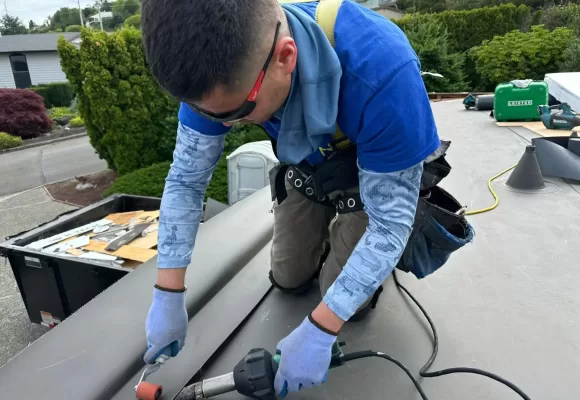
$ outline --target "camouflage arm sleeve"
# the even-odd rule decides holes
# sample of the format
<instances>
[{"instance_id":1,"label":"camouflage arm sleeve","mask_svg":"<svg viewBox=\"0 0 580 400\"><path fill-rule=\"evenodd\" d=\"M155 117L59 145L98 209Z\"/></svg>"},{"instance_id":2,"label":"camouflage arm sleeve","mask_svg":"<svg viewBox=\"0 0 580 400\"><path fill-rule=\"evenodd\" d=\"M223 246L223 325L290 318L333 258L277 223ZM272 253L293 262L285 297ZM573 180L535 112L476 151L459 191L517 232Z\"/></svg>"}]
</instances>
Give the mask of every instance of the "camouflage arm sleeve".
<instances>
[{"instance_id":1,"label":"camouflage arm sleeve","mask_svg":"<svg viewBox=\"0 0 580 400\"><path fill-rule=\"evenodd\" d=\"M184 125L179 123L175 150L173 154L173 162L167 176L161 203L158 237L158 268L182 268L189 266L203 209L203 202L206 190L216 166L223 152L226 134L216 135L205 135Z\"/></svg>"}]
</instances>

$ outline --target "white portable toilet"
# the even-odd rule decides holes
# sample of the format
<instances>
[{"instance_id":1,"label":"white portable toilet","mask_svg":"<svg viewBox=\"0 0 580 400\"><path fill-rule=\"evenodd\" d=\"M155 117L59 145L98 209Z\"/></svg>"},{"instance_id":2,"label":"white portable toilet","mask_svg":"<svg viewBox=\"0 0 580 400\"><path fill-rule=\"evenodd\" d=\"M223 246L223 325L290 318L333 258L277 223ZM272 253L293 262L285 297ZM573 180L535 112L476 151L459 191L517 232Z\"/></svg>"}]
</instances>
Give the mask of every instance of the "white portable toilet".
<instances>
[{"instance_id":1,"label":"white portable toilet","mask_svg":"<svg viewBox=\"0 0 580 400\"><path fill-rule=\"evenodd\" d=\"M279 161L274 154L271 143L269 140L247 143L239 147L227 157L228 175L228 198L229 206L247 197L257 191L269 185L269 171L279 163Z\"/></svg>"}]
</instances>

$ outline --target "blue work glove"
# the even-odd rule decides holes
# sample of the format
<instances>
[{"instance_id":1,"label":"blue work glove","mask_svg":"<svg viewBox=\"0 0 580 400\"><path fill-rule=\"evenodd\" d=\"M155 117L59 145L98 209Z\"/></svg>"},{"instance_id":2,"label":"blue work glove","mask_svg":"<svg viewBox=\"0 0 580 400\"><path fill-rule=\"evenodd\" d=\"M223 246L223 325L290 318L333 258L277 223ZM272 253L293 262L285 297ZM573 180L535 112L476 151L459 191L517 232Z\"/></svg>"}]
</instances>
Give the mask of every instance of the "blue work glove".
<instances>
[{"instance_id":1,"label":"blue work glove","mask_svg":"<svg viewBox=\"0 0 580 400\"><path fill-rule=\"evenodd\" d=\"M277 396L284 398L290 392L296 392L303 388L308 388L325 383L331 360L333 343L337 340L337 336L324 332L312 323L308 316L292 333L278 343L277 349L281 356L279 368L275 377L274 387Z\"/></svg>"},{"instance_id":2,"label":"blue work glove","mask_svg":"<svg viewBox=\"0 0 580 400\"><path fill-rule=\"evenodd\" d=\"M164 354L170 357L175 357L183 347L186 336L188 324L188 317L185 305L185 292L171 292L154 288L153 299L146 322L146 333L148 348L144 356L144 361L149 364L153 364L160 355Z\"/></svg>"}]
</instances>

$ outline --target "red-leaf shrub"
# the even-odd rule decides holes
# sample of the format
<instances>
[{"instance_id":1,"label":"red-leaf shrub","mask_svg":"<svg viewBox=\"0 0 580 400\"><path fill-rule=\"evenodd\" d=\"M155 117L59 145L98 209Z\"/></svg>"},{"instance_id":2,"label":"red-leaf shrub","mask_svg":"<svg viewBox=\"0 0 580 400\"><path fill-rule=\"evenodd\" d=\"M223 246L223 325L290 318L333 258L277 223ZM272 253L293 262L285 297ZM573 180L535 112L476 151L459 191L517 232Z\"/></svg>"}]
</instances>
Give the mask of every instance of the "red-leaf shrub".
<instances>
[{"instance_id":1,"label":"red-leaf shrub","mask_svg":"<svg viewBox=\"0 0 580 400\"><path fill-rule=\"evenodd\" d=\"M19 136L23 139L28 139L50 131L52 127L52 122L46 111L43 97L33 91L24 89L0 89L0 131L6 132L12 135Z\"/></svg>"}]
</instances>

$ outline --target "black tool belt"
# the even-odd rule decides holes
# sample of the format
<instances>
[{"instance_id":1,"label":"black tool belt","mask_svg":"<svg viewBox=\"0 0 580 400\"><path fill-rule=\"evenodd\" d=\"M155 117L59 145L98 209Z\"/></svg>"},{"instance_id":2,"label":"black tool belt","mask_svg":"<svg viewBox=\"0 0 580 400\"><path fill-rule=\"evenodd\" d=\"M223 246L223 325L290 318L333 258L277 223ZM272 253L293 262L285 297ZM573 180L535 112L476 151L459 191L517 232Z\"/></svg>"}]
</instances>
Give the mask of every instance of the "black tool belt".
<instances>
[{"instance_id":1,"label":"black tool belt","mask_svg":"<svg viewBox=\"0 0 580 400\"><path fill-rule=\"evenodd\" d=\"M338 213L343 213L364 210L359 193L332 199L328 195L334 192L351 190L359 186L356 145L344 150L338 151L330 158L321 164L314 167L304 162L298 165L281 164L273 168L270 172L270 185L272 193L272 201L277 200L279 205L286 199L287 195L285 180L300 193L310 200L329 207L336 208Z\"/></svg>"},{"instance_id":2,"label":"black tool belt","mask_svg":"<svg viewBox=\"0 0 580 400\"><path fill-rule=\"evenodd\" d=\"M347 195L340 195L332 200L327 194L337 191L351 191L359 186L356 145L343 151L336 153L333 157L318 166L313 167L306 163L295 165L281 164L270 171L270 179L273 201L277 199L280 205L287 196L285 180L300 193L310 200L335 209L340 214L364 210L364 206L359 193L355 193ZM451 167L445 159L445 153L451 142L442 142L440 148L432 155L433 159L425 161L420 190L425 191L436 186L450 173Z\"/></svg>"},{"instance_id":3,"label":"black tool belt","mask_svg":"<svg viewBox=\"0 0 580 400\"><path fill-rule=\"evenodd\" d=\"M337 213L341 214L363 210L364 206L361 200L359 192L348 195L343 195L331 200L328 195L317 196L315 188L313 183L312 176L307 175L297 167L291 166L286 170L286 179L290 184L294 188L305 197L317 203L336 209Z\"/></svg>"}]
</instances>

